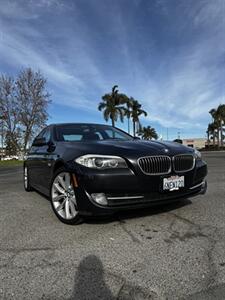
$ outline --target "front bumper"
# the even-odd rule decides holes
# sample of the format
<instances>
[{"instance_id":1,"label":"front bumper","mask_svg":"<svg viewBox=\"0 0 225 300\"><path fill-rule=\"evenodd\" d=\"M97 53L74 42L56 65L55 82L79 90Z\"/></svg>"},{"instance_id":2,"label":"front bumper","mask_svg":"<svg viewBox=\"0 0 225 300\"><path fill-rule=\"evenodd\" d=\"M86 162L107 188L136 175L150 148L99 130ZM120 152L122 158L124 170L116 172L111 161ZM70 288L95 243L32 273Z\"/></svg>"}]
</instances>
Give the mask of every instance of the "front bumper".
<instances>
[{"instance_id":1,"label":"front bumper","mask_svg":"<svg viewBox=\"0 0 225 300\"><path fill-rule=\"evenodd\" d=\"M207 187L207 183L205 179L207 172L207 165L203 161L199 160L193 170L179 175L185 175L185 187L177 191L162 191L162 182L164 177L169 177L177 174L173 173L168 175L158 176L149 176L142 173L138 173L134 170L130 169L119 170L106 170L102 172L90 169L80 169L75 173L78 183L76 190L78 210L83 215L103 215L112 214L120 210L136 209L176 201L179 199L189 198L199 194L205 194ZM104 193L107 199L107 205L100 205L94 201L91 195L93 193Z\"/></svg>"}]
</instances>

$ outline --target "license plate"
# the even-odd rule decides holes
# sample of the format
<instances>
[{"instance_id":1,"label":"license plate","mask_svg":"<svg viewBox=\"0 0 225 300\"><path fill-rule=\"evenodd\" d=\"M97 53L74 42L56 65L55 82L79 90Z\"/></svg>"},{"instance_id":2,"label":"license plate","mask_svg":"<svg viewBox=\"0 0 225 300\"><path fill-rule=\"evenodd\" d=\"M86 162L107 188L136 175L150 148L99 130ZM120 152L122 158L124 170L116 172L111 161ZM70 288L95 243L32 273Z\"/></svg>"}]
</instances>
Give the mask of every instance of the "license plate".
<instances>
[{"instance_id":1,"label":"license plate","mask_svg":"<svg viewBox=\"0 0 225 300\"><path fill-rule=\"evenodd\" d=\"M183 187L184 187L184 176L172 176L168 178L164 178L163 181L163 190L167 190L171 191L178 190Z\"/></svg>"}]
</instances>

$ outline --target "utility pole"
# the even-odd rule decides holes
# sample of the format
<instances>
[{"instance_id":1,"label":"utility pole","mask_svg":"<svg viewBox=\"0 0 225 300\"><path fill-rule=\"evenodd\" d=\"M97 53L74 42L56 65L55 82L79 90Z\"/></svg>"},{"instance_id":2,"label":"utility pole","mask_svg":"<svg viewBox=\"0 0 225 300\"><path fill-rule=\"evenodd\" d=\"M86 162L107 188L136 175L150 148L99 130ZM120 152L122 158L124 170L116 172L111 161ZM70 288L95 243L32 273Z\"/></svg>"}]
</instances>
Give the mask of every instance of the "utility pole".
<instances>
[{"instance_id":1,"label":"utility pole","mask_svg":"<svg viewBox=\"0 0 225 300\"><path fill-rule=\"evenodd\" d=\"M169 131L167 126L167 142L169 139Z\"/></svg>"},{"instance_id":2,"label":"utility pole","mask_svg":"<svg viewBox=\"0 0 225 300\"><path fill-rule=\"evenodd\" d=\"M180 139L180 136L181 132L179 131L177 132L178 136L178 139Z\"/></svg>"}]
</instances>

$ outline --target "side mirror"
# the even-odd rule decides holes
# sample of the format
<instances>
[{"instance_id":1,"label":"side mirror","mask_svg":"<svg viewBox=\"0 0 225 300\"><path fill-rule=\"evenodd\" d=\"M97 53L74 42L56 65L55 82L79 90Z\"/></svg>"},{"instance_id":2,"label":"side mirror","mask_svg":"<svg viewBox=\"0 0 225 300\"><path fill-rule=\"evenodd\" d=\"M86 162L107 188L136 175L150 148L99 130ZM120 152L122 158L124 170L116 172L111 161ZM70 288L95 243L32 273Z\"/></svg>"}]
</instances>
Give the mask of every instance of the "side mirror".
<instances>
[{"instance_id":1,"label":"side mirror","mask_svg":"<svg viewBox=\"0 0 225 300\"><path fill-rule=\"evenodd\" d=\"M46 139L44 138L36 138L33 143L33 146L43 146L47 144Z\"/></svg>"},{"instance_id":2,"label":"side mirror","mask_svg":"<svg viewBox=\"0 0 225 300\"><path fill-rule=\"evenodd\" d=\"M183 141L180 139L176 139L172 141L178 143L183 144Z\"/></svg>"}]
</instances>

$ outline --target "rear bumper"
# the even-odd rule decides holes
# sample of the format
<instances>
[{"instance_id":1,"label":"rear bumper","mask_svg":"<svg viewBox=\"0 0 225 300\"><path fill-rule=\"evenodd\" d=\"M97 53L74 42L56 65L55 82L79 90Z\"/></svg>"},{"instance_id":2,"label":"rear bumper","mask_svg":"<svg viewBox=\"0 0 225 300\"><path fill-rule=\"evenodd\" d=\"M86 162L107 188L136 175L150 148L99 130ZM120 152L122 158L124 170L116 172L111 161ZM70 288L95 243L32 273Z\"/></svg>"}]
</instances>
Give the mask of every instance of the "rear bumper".
<instances>
[{"instance_id":1,"label":"rear bumper","mask_svg":"<svg viewBox=\"0 0 225 300\"><path fill-rule=\"evenodd\" d=\"M78 209L82 215L105 215L112 214L118 211L123 210L135 209L158 205L196 196L196 195L205 193L207 189L207 183L205 179L207 172L207 167L205 163L200 160L196 165L195 169L190 172L184 173L186 183L186 187L177 191L167 192L163 192L161 187L163 178L163 176L149 176L137 174L131 170L127 169L119 173L114 172L102 174L96 173L92 170L88 173L81 172L76 174L78 181L78 187L76 189ZM107 200L107 205L101 205L93 200L91 193L104 193ZM173 175L175 174L171 174L166 177Z\"/></svg>"}]
</instances>

